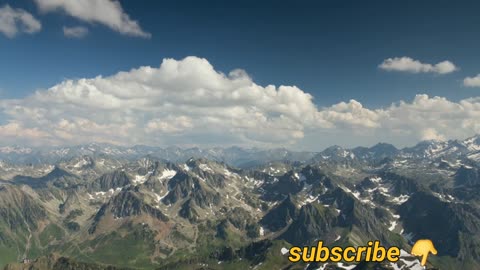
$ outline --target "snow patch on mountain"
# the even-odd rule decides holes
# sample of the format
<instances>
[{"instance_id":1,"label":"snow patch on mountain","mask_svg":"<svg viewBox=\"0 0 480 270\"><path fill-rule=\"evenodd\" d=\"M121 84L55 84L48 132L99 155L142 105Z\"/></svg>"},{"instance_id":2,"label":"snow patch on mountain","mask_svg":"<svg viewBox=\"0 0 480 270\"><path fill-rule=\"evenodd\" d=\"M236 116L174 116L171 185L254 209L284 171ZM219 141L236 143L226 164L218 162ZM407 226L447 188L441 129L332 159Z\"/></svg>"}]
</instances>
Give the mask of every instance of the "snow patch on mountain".
<instances>
[{"instance_id":1,"label":"snow patch on mountain","mask_svg":"<svg viewBox=\"0 0 480 270\"><path fill-rule=\"evenodd\" d=\"M147 175L135 175L135 178L132 180L134 184L143 184L148 178L149 174L145 174Z\"/></svg>"},{"instance_id":2,"label":"snow patch on mountain","mask_svg":"<svg viewBox=\"0 0 480 270\"><path fill-rule=\"evenodd\" d=\"M160 180L169 180L174 177L177 173L177 171L168 169L163 170L159 177Z\"/></svg>"},{"instance_id":3,"label":"snow patch on mountain","mask_svg":"<svg viewBox=\"0 0 480 270\"><path fill-rule=\"evenodd\" d=\"M83 168L85 166L90 165L90 161L88 159L84 158L83 158L77 162L73 167L77 169Z\"/></svg>"},{"instance_id":4,"label":"snow patch on mountain","mask_svg":"<svg viewBox=\"0 0 480 270\"><path fill-rule=\"evenodd\" d=\"M401 252L399 261L403 262L402 263L402 266L398 266L398 263L395 263L391 262L390 265L394 270L421 270L425 269L422 265L421 267L420 261L416 258L409 254L409 253L402 249Z\"/></svg>"},{"instance_id":5,"label":"snow patch on mountain","mask_svg":"<svg viewBox=\"0 0 480 270\"><path fill-rule=\"evenodd\" d=\"M343 263L339 262L338 264L337 262L337 267L342 268L340 269L351 270L353 269L357 266L355 265L347 265Z\"/></svg>"},{"instance_id":6,"label":"snow patch on mountain","mask_svg":"<svg viewBox=\"0 0 480 270\"><path fill-rule=\"evenodd\" d=\"M399 205L404 203L411 197L408 195L401 195L397 197L394 197L390 198L390 201L395 204Z\"/></svg>"},{"instance_id":7,"label":"snow patch on mountain","mask_svg":"<svg viewBox=\"0 0 480 270\"><path fill-rule=\"evenodd\" d=\"M394 220L393 221L392 220L388 229L389 231L393 231L396 227L397 226L397 222L398 221Z\"/></svg>"},{"instance_id":8,"label":"snow patch on mountain","mask_svg":"<svg viewBox=\"0 0 480 270\"><path fill-rule=\"evenodd\" d=\"M214 170L211 168L206 164L200 164L199 167L202 171L207 172L214 173Z\"/></svg>"}]
</instances>

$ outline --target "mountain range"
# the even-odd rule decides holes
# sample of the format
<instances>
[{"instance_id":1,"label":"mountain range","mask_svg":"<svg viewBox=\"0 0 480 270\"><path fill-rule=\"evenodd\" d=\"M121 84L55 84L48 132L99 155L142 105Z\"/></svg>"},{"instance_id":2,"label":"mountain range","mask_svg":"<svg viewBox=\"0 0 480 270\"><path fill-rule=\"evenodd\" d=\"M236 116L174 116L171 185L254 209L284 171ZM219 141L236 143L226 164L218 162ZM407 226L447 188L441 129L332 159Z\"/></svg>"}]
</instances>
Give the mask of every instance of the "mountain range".
<instances>
[{"instance_id":1,"label":"mountain range","mask_svg":"<svg viewBox=\"0 0 480 270\"><path fill-rule=\"evenodd\" d=\"M413 270L422 269L417 258L411 256L408 251L416 240L425 238L433 240L438 251L438 256L430 256L428 269L480 269L480 135L465 140L427 141L401 150L383 142L371 147L343 148L335 145L320 152L295 152L284 149L200 148L183 149L136 146L131 148L100 144L66 147L38 148L0 147L0 267L7 269L320 269L396 269ZM287 258L291 245L312 245L319 239L332 246L363 245L371 240L380 240L384 246L399 246L403 251L398 263L387 262L350 264L345 262L320 264L290 263Z\"/></svg>"},{"instance_id":2,"label":"mountain range","mask_svg":"<svg viewBox=\"0 0 480 270\"><path fill-rule=\"evenodd\" d=\"M118 146L109 144L94 143L68 147L34 147L6 146L0 147L0 160L20 164L53 164L80 156L107 157L126 160L133 160L148 156L158 159L173 162L182 162L190 158L204 158L215 161L224 162L236 167L245 168L273 161L294 161L302 162L314 160L324 160L330 158L348 158L352 160L364 159L373 160L379 160L383 158L403 157L408 158L433 158L440 157L451 158L465 157L476 161L480 161L480 136L474 136L464 140L434 141L423 141L412 147L406 147L402 149L398 149L393 145L385 143L379 143L371 147L358 147L350 149L346 149L339 146L332 146L320 152L306 151L292 151L285 148L267 149L254 148L248 149L237 147L191 148L169 147L165 148L139 145L131 147Z\"/></svg>"}]
</instances>

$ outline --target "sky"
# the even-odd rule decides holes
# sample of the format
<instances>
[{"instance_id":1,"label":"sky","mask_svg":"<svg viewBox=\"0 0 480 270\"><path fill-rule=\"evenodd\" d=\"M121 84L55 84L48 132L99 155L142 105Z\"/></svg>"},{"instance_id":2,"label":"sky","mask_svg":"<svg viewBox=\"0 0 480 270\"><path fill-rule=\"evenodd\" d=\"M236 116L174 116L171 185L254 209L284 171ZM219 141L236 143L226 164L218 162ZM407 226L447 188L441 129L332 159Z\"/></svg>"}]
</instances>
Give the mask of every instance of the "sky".
<instances>
[{"instance_id":1,"label":"sky","mask_svg":"<svg viewBox=\"0 0 480 270\"><path fill-rule=\"evenodd\" d=\"M286 147L292 149L317 151L334 144L348 147L386 142L400 147L413 145L422 140L464 139L480 132L480 40L478 33L480 3L475 1L184 1L42 0L0 1L0 145L67 145L100 142L122 145L201 146Z\"/></svg>"}]
</instances>

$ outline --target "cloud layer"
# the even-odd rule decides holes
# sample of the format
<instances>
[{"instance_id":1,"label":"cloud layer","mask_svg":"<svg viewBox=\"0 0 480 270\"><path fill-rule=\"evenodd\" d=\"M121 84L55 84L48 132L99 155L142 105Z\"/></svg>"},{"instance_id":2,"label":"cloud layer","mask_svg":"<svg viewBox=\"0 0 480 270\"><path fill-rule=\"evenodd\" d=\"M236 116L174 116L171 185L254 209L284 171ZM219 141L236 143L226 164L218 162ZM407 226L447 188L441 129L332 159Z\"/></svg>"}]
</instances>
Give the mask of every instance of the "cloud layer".
<instances>
[{"instance_id":1,"label":"cloud layer","mask_svg":"<svg viewBox=\"0 0 480 270\"><path fill-rule=\"evenodd\" d=\"M479 74L474 77L466 77L463 82L465 87L480 87L480 74Z\"/></svg>"},{"instance_id":2,"label":"cloud layer","mask_svg":"<svg viewBox=\"0 0 480 270\"><path fill-rule=\"evenodd\" d=\"M8 4L0 8L0 33L3 33L6 37L12 38L20 33L25 33L32 34L40 31L42 26L40 22L33 15L23 9L19 9L11 8Z\"/></svg>"},{"instance_id":3,"label":"cloud layer","mask_svg":"<svg viewBox=\"0 0 480 270\"><path fill-rule=\"evenodd\" d=\"M53 12L58 10L62 11L71 16L80 20L91 23L97 23L102 24L122 34L132 36L146 38L150 38L151 34L142 30L138 22L131 19L123 10L120 2L113 0L34 0L37 5L42 12Z\"/></svg>"},{"instance_id":4,"label":"cloud layer","mask_svg":"<svg viewBox=\"0 0 480 270\"><path fill-rule=\"evenodd\" d=\"M124 145L144 144L151 145L198 145L289 146L301 145L309 149L321 149L329 141L336 139L336 144L351 145L386 141L398 144L413 143L423 139L464 138L480 132L480 97L453 102L441 97L431 97L424 95L417 95L412 102L399 102L384 108L370 109L353 100L322 108L316 106L311 95L295 86L259 86L242 70L234 70L227 74L217 71L205 58L189 57L182 60L165 59L159 67L142 67L125 72L120 72L112 76L63 81L47 90L40 90L24 99L2 100L0 104L6 123L0 126L0 135L4 143L47 144L77 144L91 142L105 142Z\"/></svg>"},{"instance_id":5,"label":"cloud layer","mask_svg":"<svg viewBox=\"0 0 480 270\"><path fill-rule=\"evenodd\" d=\"M415 60L409 57L396 57L385 59L379 66L379 68L389 71L407 72L412 73L428 73L445 74L453 72L458 69L452 62L448 61L443 61L433 65L427 63L423 63L417 60Z\"/></svg>"},{"instance_id":6,"label":"cloud layer","mask_svg":"<svg viewBox=\"0 0 480 270\"><path fill-rule=\"evenodd\" d=\"M82 38L86 36L89 32L88 28L81 26L70 27L64 26L63 28L63 32L66 37L73 38Z\"/></svg>"}]
</instances>

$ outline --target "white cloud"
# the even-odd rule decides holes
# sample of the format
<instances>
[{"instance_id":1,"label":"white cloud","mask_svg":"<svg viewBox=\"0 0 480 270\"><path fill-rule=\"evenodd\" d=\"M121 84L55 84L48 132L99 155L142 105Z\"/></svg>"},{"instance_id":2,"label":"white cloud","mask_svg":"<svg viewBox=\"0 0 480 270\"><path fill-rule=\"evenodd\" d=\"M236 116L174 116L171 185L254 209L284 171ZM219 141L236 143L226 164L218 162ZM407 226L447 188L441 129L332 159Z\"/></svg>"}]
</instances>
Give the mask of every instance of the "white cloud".
<instances>
[{"instance_id":1,"label":"white cloud","mask_svg":"<svg viewBox=\"0 0 480 270\"><path fill-rule=\"evenodd\" d=\"M121 144L183 144L195 142L202 144L215 138L219 144L230 142L237 144L253 144L290 143L303 136L304 126L315 124L316 109L312 101L312 96L293 86L258 86L244 71L236 70L227 75L216 71L207 60L195 57L188 57L180 61L165 59L159 68L144 67L106 77L64 81L47 90L39 91L25 99L1 101L4 112L10 120L26 128L36 128L49 134L48 141L60 143L79 143L91 141L100 141Z\"/></svg>"},{"instance_id":2,"label":"white cloud","mask_svg":"<svg viewBox=\"0 0 480 270\"><path fill-rule=\"evenodd\" d=\"M376 128L372 129L362 128L356 127L355 132L360 135L374 135L371 142L378 141L385 141L395 143L399 145L412 144L419 140L432 139L441 140L455 138L465 138L475 134L480 133L480 124L477 123L480 116L480 98L472 98L454 102L442 97L430 97L426 95L417 95L411 103L401 101L386 108L368 111L373 115L369 118L377 124Z\"/></svg>"},{"instance_id":3,"label":"white cloud","mask_svg":"<svg viewBox=\"0 0 480 270\"><path fill-rule=\"evenodd\" d=\"M451 62L449 61L443 61L433 65L427 63L423 63L417 60L415 60L409 57L396 57L385 59L379 66L379 68L389 71L394 71L416 73L430 73L445 74L453 72L459 69Z\"/></svg>"},{"instance_id":4,"label":"white cloud","mask_svg":"<svg viewBox=\"0 0 480 270\"><path fill-rule=\"evenodd\" d=\"M6 37L12 38L21 32L31 34L41 31L41 24L32 14L22 9L11 8L8 4L0 8L0 33L3 33Z\"/></svg>"},{"instance_id":5,"label":"white cloud","mask_svg":"<svg viewBox=\"0 0 480 270\"><path fill-rule=\"evenodd\" d=\"M154 145L189 145L298 146L310 150L318 150L333 143L350 146L375 143L381 141L394 143L398 145L410 145L424 139L435 139L464 138L480 132L480 98L472 98L454 102L441 97L430 97L426 95L418 95L410 102L401 101L383 108L367 108L357 101L353 100L322 108L315 106L312 96L295 86L258 86L243 70L234 70L227 75L219 72L205 59L189 57L182 60L165 59L158 68L145 66L125 72L120 72L112 76L63 81L47 90L42 90L22 99L0 100L0 108L8 123L0 127L0 135L3 143L26 142L30 144L75 144L93 142L106 142L125 145L141 144Z\"/></svg>"},{"instance_id":6,"label":"white cloud","mask_svg":"<svg viewBox=\"0 0 480 270\"><path fill-rule=\"evenodd\" d=\"M464 86L469 87L480 87L480 74L479 74L474 77L466 77L463 82Z\"/></svg>"},{"instance_id":7,"label":"white cloud","mask_svg":"<svg viewBox=\"0 0 480 270\"><path fill-rule=\"evenodd\" d=\"M125 13L120 3L115 0L35 0L36 4L42 12L52 12L58 10L62 10L67 14L80 20L92 23L99 23L105 25L114 30L122 34L146 38L150 38L151 34L142 30L138 22L131 19L128 14Z\"/></svg>"},{"instance_id":8,"label":"white cloud","mask_svg":"<svg viewBox=\"0 0 480 270\"><path fill-rule=\"evenodd\" d=\"M423 130L422 129L422 134L421 139L424 140L428 140L443 141L446 139L444 135L438 134L437 130L436 130L433 128L427 128Z\"/></svg>"},{"instance_id":9,"label":"white cloud","mask_svg":"<svg viewBox=\"0 0 480 270\"><path fill-rule=\"evenodd\" d=\"M82 26L68 27L64 26L63 28L63 32L66 37L75 38L82 38L86 36L89 32L88 28Z\"/></svg>"}]
</instances>

